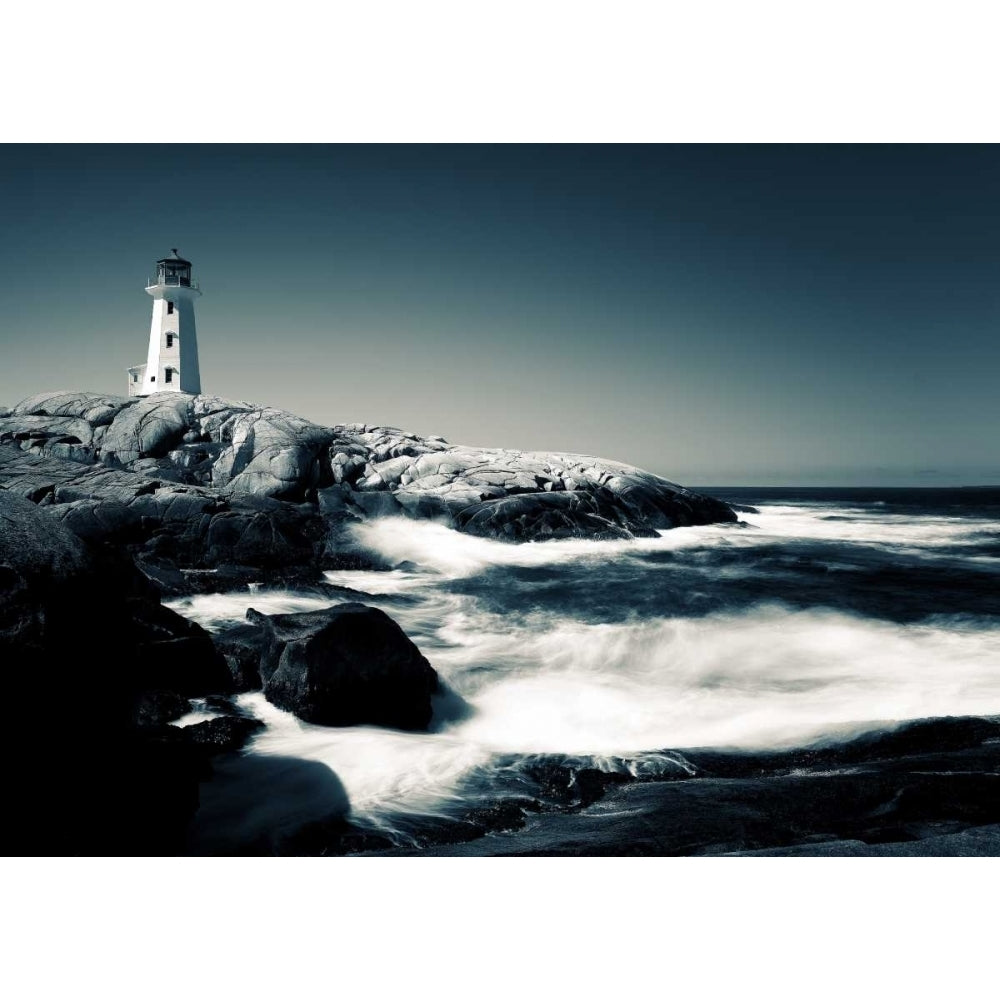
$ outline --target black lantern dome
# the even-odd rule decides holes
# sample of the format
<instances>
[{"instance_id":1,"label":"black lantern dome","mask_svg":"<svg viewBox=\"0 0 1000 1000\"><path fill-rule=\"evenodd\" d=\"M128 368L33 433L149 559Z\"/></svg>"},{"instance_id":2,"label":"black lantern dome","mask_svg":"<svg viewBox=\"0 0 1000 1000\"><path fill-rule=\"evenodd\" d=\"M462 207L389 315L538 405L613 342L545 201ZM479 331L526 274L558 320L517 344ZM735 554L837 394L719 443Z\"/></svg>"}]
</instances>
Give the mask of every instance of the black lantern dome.
<instances>
[{"instance_id":1,"label":"black lantern dome","mask_svg":"<svg viewBox=\"0 0 1000 1000\"><path fill-rule=\"evenodd\" d=\"M176 248L173 248L170 256L157 260L156 284L191 286L191 262L179 256Z\"/></svg>"}]
</instances>

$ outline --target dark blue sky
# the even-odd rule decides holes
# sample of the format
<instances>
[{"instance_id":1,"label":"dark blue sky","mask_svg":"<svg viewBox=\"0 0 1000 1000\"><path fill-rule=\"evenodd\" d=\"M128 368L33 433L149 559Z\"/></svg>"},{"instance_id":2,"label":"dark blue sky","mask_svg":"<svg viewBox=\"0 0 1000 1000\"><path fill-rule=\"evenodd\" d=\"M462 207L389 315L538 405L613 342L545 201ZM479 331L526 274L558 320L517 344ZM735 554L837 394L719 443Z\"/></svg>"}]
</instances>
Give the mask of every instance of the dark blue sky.
<instances>
[{"instance_id":1,"label":"dark blue sky","mask_svg":"<svg viewBox=\"0 0 1000 1000\"><path fill-rule=\"evenodd\" d=\"M591 452L632 462L691 484L935 484L1000 482L998 379L1000 368L1000 155L996 146L7 146L0 151L0 347L0 404L52 387L124 392L126 366L144 361L151 301L142 290L153 261L174 246L191 259L205 294L197 304L203 390L283 407L320 422L381 422L463 443Z\"/></svg>"}]
</instances>

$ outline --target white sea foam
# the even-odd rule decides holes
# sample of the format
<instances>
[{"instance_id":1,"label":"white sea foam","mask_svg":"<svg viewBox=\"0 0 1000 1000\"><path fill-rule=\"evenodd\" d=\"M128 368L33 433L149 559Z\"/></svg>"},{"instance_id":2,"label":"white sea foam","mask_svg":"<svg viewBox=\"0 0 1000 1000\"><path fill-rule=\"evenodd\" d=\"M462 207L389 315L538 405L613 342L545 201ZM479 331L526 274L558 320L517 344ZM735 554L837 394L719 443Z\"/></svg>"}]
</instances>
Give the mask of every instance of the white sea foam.
<instances>
[{"instance_id":1,"label":"white sea foam","mask_svg":"<svg viewBox=\"0 0 1000 1000\"><path fill-rule=\"evenodd\" d=\"M340 586L368 592L377 595L391 595L404 594L427 585L427 577L425 573L397 569L388 571L381 571L374 575L371 571L349 570L327 571L324 575L328 582Z\"/></svg>"},{"instance_id":2,"label":"white sea foam","mask_svg":"<svg viewBox=\"0 0 1000 1000\"><path fill-rule=\"evenodd\" d=\"M737 540L744 530L732 525L712 525L677 528L662 532L653 538L637 538L633 540L606 540L570 539L514 544L467 535L440 525L397 518L360 524L354 530L358 541L391 562L410 562L450 577L468 576L495 567L530 567L555 565L571 561L601 563L624 556L705 546Z\"/></svg>"},{"instance_id":3,"label":"white sea foam","mask_svg":"<svg viewBox=\"0 0 1000 1000\"><path fill-rule=\"evenodd\" d=\"M440 524L401 518L386 518L363 523L352 528L355 543L393 565L408 564L451 578L473 575L491 567L527 567L591 561L599 562L631 555L723 546L752 547L795 539L829 542L854 542L877 546L900 547L913 551L955 546L987 529L997 530L995 521L958 517L871 514L863 509L761 505L758 514L740 514L750 528L733 525L710 525L676 528L660 532L656 538L600 541L575 539L514 544L463 534ZM370 574L353 572L329 574L330 581L362 589L373 586ZM420 580L409 572L399 578L403 588L412 589ZM829 515L848 517L852 520L826 520Z\"/></svg>"},{"instance_id":4,"label":"white sea foam","mask_svg":"<svg viewBox=\"0 0 1000 1000\"><path fill-rule=\"evenodd\" d=\"M471 698L480 712L463 726L469 736L505 750L625 753L650 748L714 745L761 746L809 738L829 727L867 721L1000 710L1000 630L949 626L906 626L833 612L758 606L740 613L603 625L563 622L542 630L533 622L512 632L477 621L447 628L452 645L437 656L445 669L484 663L491 670L475 672L467 688L460 673L452 673L457 690Z\"/></svg>"},{"instance_id":5,"label":"white sea foam","mask_svg":"<svg viewBox=\"0 0 1000 1000\"><path fill-rule=\"evenodd\" d=\"M220 712L207 706L205 699L192 699L189 710L171 724L179 728L184 728L219 717Z\"/></svg>"},{"instance_id":6,"label":"white sea foam","mask_svg":"<svg viewBox=\"0 0 1000 1000\"><path fill-rule=\"evenodd\" d=\"M796 506L767 505L759 508L760 514L741 514L746 521L759 529L758 538L764 536L783 539L805 539L834 542L854 542L872 545L900 546L912 551L955 546L987 528L996 530L996 522L984 519L906 514L874 514L862 508L823 508ZM741 543L753 544L753 540L739 539Z\"/></svg>"},{"instance_id":7,"label":"white sea foam","mask_svg":"<svg viewBox=\"0 0 1000 1000\"><path fill-rule=\"evenodd\" d=\"M500 616L473 614L467 606L442 625L442 645L431 659L445 680L473 705L473 715L432 734L399 733L370 727L335 729L308 725L266 703L260 695L245 696L248 706L270 724L253 746L257 753L292 756L325 763L342 780L357 816L373 819L397 811L433 813L449 806L462 779L475 768L485 773L499 754L566 753L628 756L653 749L703 746L764 747L806 742L830 734L843 736L869 728L871 721L1000 712L1000 629L895 625L838 613L759 607L739 614L612 625L530 621L512 631Z\"/></svg>"},{"instance_id":8,"label":"white sea foam","mask_svg":"<svg viewBox=\"0 0 1000 1000\"><path fill-rule=\"evenodd\" d=\"M502 595L504 568L594 564L594 586L601 586L600 566L643 553L725 545L751 546L783 539L841 540L933 551L983 530L983 522L939 517L907 518L838 509L771 506L744 516L756 529L713 526L679 529L635 542L569 541L514 545L466 536L435 524L399 519L370 522L356 528L357 541L400 570L327 574L331 581L385 597L385 606L429 658L449 687L470 703L471 714L427 734L401 733L369 727L334 729L309 725L268 704L260 694L243 696L244 704L269 724L252 745L256 755L300 758L325 764L343 782L355 816L379 824L397 812L434 813L450 807L470 774L486 774L501 755L551 753L627 757L662 748L778 746L860 731L876 721L948 715L1000 713L1000 626L962 616L907 625L830 610L764 604L692 618L662 615L637 621L602 623L511 607L512 615L487 610L478 597L449 591L449 584L490 570ZM243 593L186 598L173 606L209 626L242 619L250 605L267 613L312 609L336 602L322 596L284 592ZM823 520L831 512L860 520ZM391 604L402 593L412 600Z\"/></svg>"},{"instance_id":9,"label":"white sea foam","mask_svg":"<svg viewBox=\"0 0 1000 1000\"><path fill-rule=\"evenodd\" d=\"M177 612L196 621L206 629L213 630L240 622L245 620L247 609L251 607L265 614L281 614L317 610L338 602L327 596L283 590L272 590L260 591L241 590L223 593L201 594L166 601L167 605Z\"/></svg>"}]
</instances>

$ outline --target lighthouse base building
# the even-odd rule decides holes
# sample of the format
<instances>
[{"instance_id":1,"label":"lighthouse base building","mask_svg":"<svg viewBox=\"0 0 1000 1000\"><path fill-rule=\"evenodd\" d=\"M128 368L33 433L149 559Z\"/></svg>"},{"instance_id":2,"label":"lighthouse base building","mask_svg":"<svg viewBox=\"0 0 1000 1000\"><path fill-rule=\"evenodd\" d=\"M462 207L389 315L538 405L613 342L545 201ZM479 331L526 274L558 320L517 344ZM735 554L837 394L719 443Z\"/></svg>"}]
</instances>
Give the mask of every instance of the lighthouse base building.
<instances>
[{"instance_id":1,"label":"lighthouse base building","mask_svg":"<svg viewBox=\"0 0 1000 1000\"><path fill-rule=\"evenodd\" d=\"M194 301L201 293L197 283L191 280L191 262L179 257L175 248L170 256L156 262L156 282L146 287L146 292L153 298L152 315L146 364L128 368L128 396L145 396L157 392L172 391L196 394L201 392L201 387L194 307Z\"/></svg>"}]
</instances>

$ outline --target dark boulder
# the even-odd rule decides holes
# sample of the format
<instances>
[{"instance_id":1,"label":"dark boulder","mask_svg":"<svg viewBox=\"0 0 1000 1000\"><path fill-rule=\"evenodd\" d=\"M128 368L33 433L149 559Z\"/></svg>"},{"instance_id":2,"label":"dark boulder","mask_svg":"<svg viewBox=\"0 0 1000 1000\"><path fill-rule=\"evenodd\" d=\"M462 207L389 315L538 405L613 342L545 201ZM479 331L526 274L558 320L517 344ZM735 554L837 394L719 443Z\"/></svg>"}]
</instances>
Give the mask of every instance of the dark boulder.
<instances>
[{"instance_id":1,"label":"dark boulder","mask_svg":"<svg viewBox=\"0 0 1000 1000\"><path fill-rule=\"evenodd\" d=\"M143 690L166 689L188 697L231 691L234 687L228 664L223 656L215 647L209 634L198 624L157 603L143 601L133 602L129 632L136 649L135 673Z\"/></svg>"},{"instance_id":2,"label":"dark boulder","mask_svg":"<svg viewBox=\"0 0 1000 1000\"><path fill-rule=\"evenodd\" d=\"M203 701L206 710L216 712L222 715L244 717L253 717L248 711L234 701L231 695L217 695L206 696Z\"/></svg>"},{"instance_id":3,"label":"dark boulder","mask_svg":"<svg viewBox=\"0 0 1000 1000\"><path fill-rule=\"evenodd\" d=\"M426 728L432 716L431 697L439 682L435 671L399 626L383 611L358 603L348 603L313 612L267 616L250 609L247 618L263 627L265 643L260 666L265 696L274 704L293 712L305 721L334 726L373 724L412 730Z\"/></svg>"},{"instance_id":4,"label":"dark boulder","mask_svg":"<svg viewBox=\"0 0 1000 1000\"><path fill-rule=\"evenodd\" d=\"M175 852L183 846L183 831L197 806L200 766L188 747L161 730L151 731L136 725L142 691L161 686L145 683L135 610L155 603L144 580L126 559L92 548L28 500L0 488L0 661L4 669L4 697L11 710L2 732L5 779L5 813L15 820L4 825L2 849L8 854L142 854Z\"/></svg>"},{"instance_id":5,"label":"dark boulder","mask_svg":"<svg viewBox=\"0 0 1000 1000\"><path fill-rule=\"evenodd\" d=\"M174 692L164 690L145 691L138 695L135 713L135 721L137 726L162 726L179 719L190 710L190 700Z\"/></svg>"},{"instance_id":6,"label":"dark boulder","mask_svg":"<svg viewBox=\"0 0 1000 1000\"><path fill-rule=\"evenodd\" d=\"M170 725L147 730L137 729L128 732L120 743L116 744L100 770L79 774L78 785L89 791L82 815L65 815L70 826L59 831L62 836L74 835L69 853L92 855L176 855L183 851L189 827L199 808L199 787L210 772L204 753L183 738L182 731Z\"/></svg>"},{"instance_id":7,"label":"dark boulder","mask_svg":"<svg viewBox=\"0 0 1000 1000\"><path fill-rule=\"evenodd\" d=\"M315 824L343 828L351 806L344 786L329 767L318 761L264 754L251 753L224 753L215 755L211 763L212 777L201 786L201 804L190 830L186 853L198 855L247 855L302 854L300 837L303 827ZM205 750L191 742L191 749L204 755Z\"/></svg>"},{"instance_id":8,"label":"dark boulder","mask_svg":"<svg viewBox=\"0 0 1000 1000\"><path fill-rule=\"evenodd\" d=\"M619 523L615 511L593 494L574 491L522 494L484 501L464 508L455 517L456 526L465 533L508 541L521 541L586 537L604 539L619 539L656 534L652 530L626 521L625 525Z\"/></svg>"},{"instance_id":9,"label":"dark boulder","mask_svg":"<svg viewBox=\"0 0 1000 1000\"><path fill-rule=\"evenodd\" d=\"M302 566L314 562L326 539L327 526L314 507L283 502L266 497L247 495L231 503L228 510L213 513L203 539L199 537L194 544L204 551L203 561L206 566L233 564L269 568Z\"/></svg>"},{"instance_id":10,"label":"dark boulder","mask_svg":"<svg viewBox=\"0 0 1000 1000\"><path fill-rule=\"evenodd\" d=\"M212 637L216 647L226 661L235 690L240 692L258 690L263 686L260 671L262 649L265 643L265 633L262 625L248 623L236 625Z\"/></svg>"},{"instance_id":11,"label":"dark boulder","mask_svg":"<svg viewBox=\"0 0 1000 1000\"><path fill-rule=\"evenodd\" d=\"M126 601L132 580L112 567L69 530L50 519L38 506L8 491L0 490L0 659L4 664L5 696L17 709L17 718L25 718L33 711L44 711L52 725L71 728L78 713L94 712L95 721L113 719L119 722L133 707L127 681L127 643L120 642L120 634L131 625ZM81 649L98 669L83 669Z\"/></svg>"},{"instance_id":12,"label":"dark boulder","mask_svg":"<svg viewBox=\"0 0 1000 1000\"><path fill-rule=\"evenodd\" d=\"M189 742L211 754L240 751L257 731L264 728L264 723L255 718L227 715L187 726L181 730L184 736Z\"/></svg>"}]
</instances>

